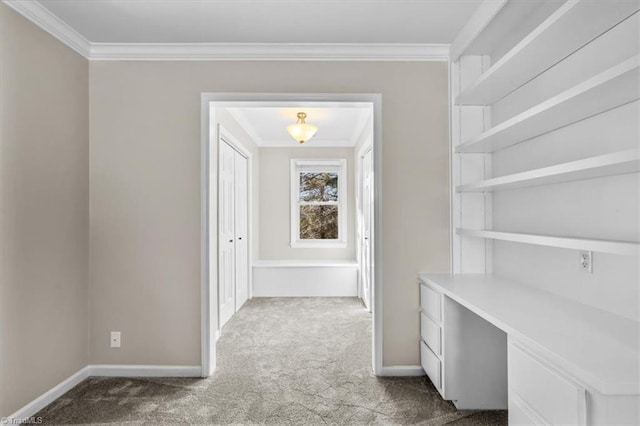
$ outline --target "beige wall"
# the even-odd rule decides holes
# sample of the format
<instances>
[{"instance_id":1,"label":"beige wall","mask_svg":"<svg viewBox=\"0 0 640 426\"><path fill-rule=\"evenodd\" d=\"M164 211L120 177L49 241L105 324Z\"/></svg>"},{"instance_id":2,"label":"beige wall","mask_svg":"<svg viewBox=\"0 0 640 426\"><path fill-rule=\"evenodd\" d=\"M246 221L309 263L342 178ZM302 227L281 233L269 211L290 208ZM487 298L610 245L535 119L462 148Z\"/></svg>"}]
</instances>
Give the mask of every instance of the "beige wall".
<instances>
[{"instance_id":1,"label":"beige wall","mask_svg":"<svg viewBox=\"0 0 640 426\"><path fill-rule=\"evenodd\" d=\"M1 210L0 307L1 323L0 416L8 415L90 363L200 365L200 92L229 92L381 93L383 97L383 242L384 365L418 364L417 271L448 271L447 112L447 71L445 63L291 62L284 68L282 62L100 62L90 63L0 3L0 149L0 194ZM108 332L122 330L123 348L110 350ZM247 137L228 120L225 125L240 139ZM259 167L254 179L256 194L262 177Z\"/></svg>"},{"instance_id":2,"label":"beige wall","mask_svg":"<svg viewBox=\"0 0 640 426\"><path fill-rule=\"evenodd\" d=\"M443 62L186 62L97 62L90 63L91 147L91 362L200 365L200 93L210 92L382 93L383 164L382 265L384 300L384 365L418 365L418 289L415 275L420 271L444 272L449 270L447 64ZM108 348L108 330L122 330L123 347L117 351Z\"/></svg>"},{"instance_id":3,"label":"beige wall","mask_svg":"<svg viewBox=\"0 0 640 426\"><path fill-rule=\"evenodd\" d=\"M260 260L302 260L316 259L351 260L355 259L355 194L353 148L306 148L261 148L260 180L261 181L260 198ZM347 160L347 248L290 248L290 241L290 182L291 166L290 160L295 158L316 158L321 159L342 158Z\"/></svg>"},{"instance_id":4,"label":"beige wall","mask_svg":"<svg viewBox=\"0 0 640 426\"><path fill-rule=\"evenodd\" d=\"M89 183L88 62L68 48L0 3L0 202L1 206L0 229L0 418L9 415L88 364L88 321Z\"/></svg>"}]
</instances>

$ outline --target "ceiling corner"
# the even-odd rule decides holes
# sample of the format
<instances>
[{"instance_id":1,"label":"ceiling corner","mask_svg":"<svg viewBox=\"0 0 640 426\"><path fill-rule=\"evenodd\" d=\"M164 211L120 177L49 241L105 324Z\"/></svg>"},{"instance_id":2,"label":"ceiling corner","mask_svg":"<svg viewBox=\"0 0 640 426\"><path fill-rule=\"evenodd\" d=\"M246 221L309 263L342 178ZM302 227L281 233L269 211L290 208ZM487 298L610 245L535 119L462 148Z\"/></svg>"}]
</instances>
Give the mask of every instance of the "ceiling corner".
<instances>
[{"instance_id":1,"label":"ceiling corner","mask_svg":"<svg viewBox=\"0 0 640 426\"><path fill-rule=\"evenodd\" d=\"M55 37L63 43L84 57L90 60L91 44L88 40L46 8L38 1L1 0L2 2L42 29Z\"/></svg>"}]
</instances>

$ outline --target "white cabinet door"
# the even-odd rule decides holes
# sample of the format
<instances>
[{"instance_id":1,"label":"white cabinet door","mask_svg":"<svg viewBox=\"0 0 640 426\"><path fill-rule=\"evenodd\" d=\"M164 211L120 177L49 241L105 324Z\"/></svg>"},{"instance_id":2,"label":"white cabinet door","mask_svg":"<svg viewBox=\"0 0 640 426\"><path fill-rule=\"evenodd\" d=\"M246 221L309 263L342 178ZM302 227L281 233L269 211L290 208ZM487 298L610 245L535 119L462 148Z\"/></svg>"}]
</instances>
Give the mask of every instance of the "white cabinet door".
<instances>
[{"instance_id":1,"label":"white cabinet door","mask_svg":"<svg viewBox=\"0 0 640 426\"><path fill-rule=\"evenodd\" d=\"M563 373L540 358L521 344L510 338L508 348L508 369L509 397L511 402L520 400L524 402L519 404L530 408L528 412L532 412L549 424L586 425L586 392L585 388L574 382Z\"/></svg>"},{"instance_id":2,"label":"white cabinet door","mask_svg":"<svg viewBox=\"0 0 640 426\"><path fill-rule=\"evenodd\" d=\"M236 152L235 157L235 255L235 311L238 311L247 300L249 295L249 278L248 227L248 159Z\"/></svg>"},{"instance_id":3,"label":"white cabinet door","mask_svg":"<svg viewBox=\"0 0 640 426\"><path fill-rule=\"evenodd\" d=\"M362 171L361 182L362 188L361 209L362 221L361 250L361 257L362 295L363 301L367 308L371 311L371 305L372 281L373 277L372 270L373 261L372 257L373 229L373 173L372 150L368 150L362 158Z\"/></svg>"},{"instance_id":4,"label":"white cabinet door","mask_svg":"<svg viewBox=\"0 0 640 426\"><path fill-rule=\"evenodd\" d=\"M226 143L220 140L219 183L219 204L218 208L219 218L219 269L218 276L219 282L218 286L219 296L219 327L222 328L235 311L235 250L234 246L235 236L235 190L234 186L235 176L235 158L236 152Z\"/></svg>"}]
</instances>

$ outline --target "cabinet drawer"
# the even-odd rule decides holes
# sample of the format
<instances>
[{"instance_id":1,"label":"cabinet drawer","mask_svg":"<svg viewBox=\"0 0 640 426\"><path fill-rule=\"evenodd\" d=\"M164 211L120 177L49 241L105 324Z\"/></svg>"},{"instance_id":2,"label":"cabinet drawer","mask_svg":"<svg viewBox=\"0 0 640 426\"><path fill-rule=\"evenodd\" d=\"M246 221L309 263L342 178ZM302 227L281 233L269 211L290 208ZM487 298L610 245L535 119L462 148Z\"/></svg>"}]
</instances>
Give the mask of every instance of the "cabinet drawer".
<instances>
[{"instance_id":1,"label":"cabinet drawer","mask_svg":"<svg viewBox=\"0 0 640 426\"><path fill-rule=\"evenodd\" d=\"M508 348L508 372L509 394L510 399L516 396L520 398L547 422L551 424L584 425L586 414L586 400L585 389L564 376L531 353L523 348L510 342Z\"/></svg>"},{"instance_id":2,"label":"cabinet drawer","mask_svg":"<svg viewBox=\"0 0 640 426\"><path fill-rule=\"evenodd\" d=\"M441 362L437 356L433 353L425 343L421 341L420 344L421 364L426 373L431 380L435 387L442 393L441 388Z\"/></svg>"},{"instance_id":3,"label":"cabinet drawer","mask_svg":"<svg viewBox=\"0 0 640 426\"><path fill-rule=\"evenodd\" d=\"M441 322L441 317L442 295L434 290L428 287L424 284L420 284L420 297L421 307L424 312L432 319L438 322Z\"/></svg>"},{"instance_id":4,"label":"cabinet drawer","mask_svg":"<svg viewBox=\"0 0 640 426\"><path fill-rule=\"evenodd\" d=\"M441 327L435 322L429 318L422 312L420 313L421 321L421 325L420 329L422 338L433 352L438 355L442 355L441 344Z\"/></svg>"}]
</instances>

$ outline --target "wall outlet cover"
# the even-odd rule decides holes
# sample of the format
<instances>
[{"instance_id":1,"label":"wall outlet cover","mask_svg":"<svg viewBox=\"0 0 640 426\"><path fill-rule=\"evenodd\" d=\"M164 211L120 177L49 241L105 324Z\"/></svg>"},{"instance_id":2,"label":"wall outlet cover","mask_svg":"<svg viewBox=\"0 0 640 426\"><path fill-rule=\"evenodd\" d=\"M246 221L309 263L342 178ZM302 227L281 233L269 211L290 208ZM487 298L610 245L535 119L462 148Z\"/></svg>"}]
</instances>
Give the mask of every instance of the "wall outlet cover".
<instances>
[{"instance_id":1,"label":"wall outlet cover","mask_svg":"<svg viewBox=\"0 0 640 426\"><path fill-rule=\"evenodd\" d=\"M587 272L589 273L593 273L593 253L590 251L580 251L579 256L580 254L580 266L582 270Z\"/></svg>"},{"instance_id":2,"label":"wall outlet cover","mask_svg":"<svg viewBox=\"0 0 640 426\"><path fill-rule=\"evenodd\" d=\"M113 331L111 332L110 343L110 347L113 348L120 348L121 346L121 332L117 331Z\"/></svg>"}]
</instances>

